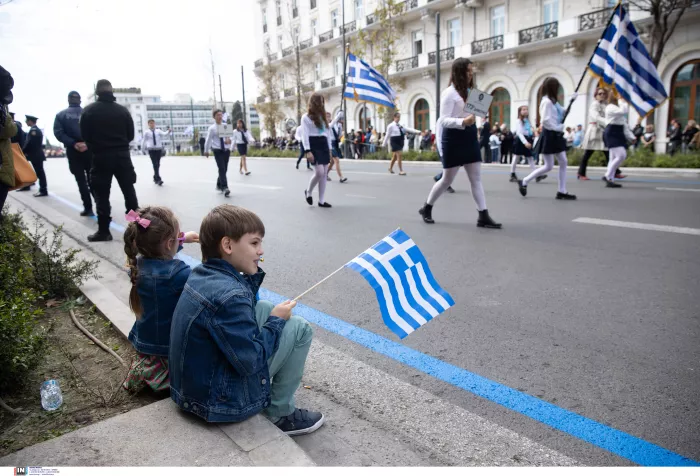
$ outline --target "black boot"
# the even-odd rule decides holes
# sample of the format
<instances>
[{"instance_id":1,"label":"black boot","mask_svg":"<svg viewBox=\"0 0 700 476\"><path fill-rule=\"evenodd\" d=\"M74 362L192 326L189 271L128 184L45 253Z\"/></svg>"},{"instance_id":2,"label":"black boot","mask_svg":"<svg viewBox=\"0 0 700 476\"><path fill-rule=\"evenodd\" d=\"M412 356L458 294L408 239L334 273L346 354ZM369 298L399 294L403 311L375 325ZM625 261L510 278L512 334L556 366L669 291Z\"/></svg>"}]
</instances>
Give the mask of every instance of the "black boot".
<instances>
[{"instance_id":1,"label":"black boot","mask_svg":"<svg viewBox=\"0 0 700 476\"><path fill-rule=\"evenodd\" d=\"M490 216L487 209L478 212L479 216L477 223L477 227L481 227L498 229L502 229L502 224L494 222Z\"/></svg>"},{"instance_id":2,"label":"black boot","mask_svg":"<svg viewBox=\"0 0 700 476\"><path fill-rule=\"evenodd\" d=\"M520 195L521 194L524 198L527 194L527 186L523 184L522 180L519 180L518 182Z\"/></svg>"},{"instance_id":3,"label":"black boot","mask_svg":"<svg viewBox=\"0 0 700 476\"><path fill-rule=\"evenodd\" d=\"M94 234L88 236L88 241L93 242L110 241L112 240L112 236L109 230L109 225L111 221L111 217L98 217L98 231Z\"/></svg>"},{"instance_id":4,"label":"black boot","mask_svg":"<svg viewBox=\"0 0 700 476\"><path fill-rule=\"evenodd\" d=\"M95 216L94 213L91 208L84 208L84 209L80 214L80 216L86 217L90 217Z\"/></svg>"},{"instance_id":5,"label":"black boot","mask_svg":"<svg viewBox=\"0 0 700 476\"><path fill-rule=\"evenodd\" d=\"M518 179L516 174L515 173L511 173L510 178L510 182L518 182L519 179Z\"/></svg>"},{"instance_id":6,"label":"black boot","mask_svg":"<svg viewBox=\"0 0 700 476\"><path fill-rule=\"evenodd\" d=\"M424 222L429 224L433 224L435 223L432 217L432 210L433 206L428 204L426 202L423 207L419 210L419 214L423 217Z\"/></svg>"}]
</instances>

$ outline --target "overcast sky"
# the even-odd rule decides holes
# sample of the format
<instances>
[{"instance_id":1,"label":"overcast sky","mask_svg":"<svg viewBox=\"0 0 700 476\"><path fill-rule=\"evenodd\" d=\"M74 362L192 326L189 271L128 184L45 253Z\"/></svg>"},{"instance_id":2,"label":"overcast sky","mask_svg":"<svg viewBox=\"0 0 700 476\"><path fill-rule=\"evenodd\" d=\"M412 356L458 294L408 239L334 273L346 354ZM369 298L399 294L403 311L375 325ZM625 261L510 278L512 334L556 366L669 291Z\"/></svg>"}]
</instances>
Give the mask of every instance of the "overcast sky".
<instances>
[{"instance_id":1,"label":"overcast sky","mask_svg":"<svg viewBox=\"0 0 700 476\"><path fill-rule=\"evenodd\" d=\"M25 113L39 117L39 124L54 145L53 124L56 113L67 106L67 95L70 90L77 90L85 100L99 78L109 79L115 87L141 87L143 94L159 94L165 102L171 100L176 93L190 93L196 101L211 99L213 92L209 47L213 52L217 75L221 74L224 101L240 100L242 96L240 68L244 65L246 85L246 101L250 103L258 94L253 69L255 58L254 14L255 0L10 0L0 0L0 62L15 78L14 101L10 108L23 123Z\"/></svg>"}]
</instances>

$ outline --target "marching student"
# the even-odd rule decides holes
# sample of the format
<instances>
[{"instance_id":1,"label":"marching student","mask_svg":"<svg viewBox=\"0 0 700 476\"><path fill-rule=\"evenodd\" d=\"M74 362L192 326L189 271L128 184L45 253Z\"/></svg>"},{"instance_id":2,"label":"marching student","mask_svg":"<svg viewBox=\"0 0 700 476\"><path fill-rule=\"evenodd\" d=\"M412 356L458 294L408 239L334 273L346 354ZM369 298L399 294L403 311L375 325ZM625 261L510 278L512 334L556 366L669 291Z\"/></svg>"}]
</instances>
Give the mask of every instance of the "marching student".
<instances>
[{"instance_id":1,"label":"marching student","mask_svg":"<svg viewBox=\"0 0 700 476\"><path fill-rule=\"evenodd\" d=\"M222 124L222 120L223 114L221 110L217 109L212 113L215 123L209 127L205 144L205 157L209 158L209 152L210 148L213 150L218 170L218 177L216 185L216 189L222 191L227 198L231 194L228 187L227 178L227 171L230 158L231 148L231 139L219 137L217 126Z\"/></svg>"},{"instance_id":2,"label":"marching student","mask_svg":"<svg viewBox=\"0 0 700 476\"><path fill-rule=\"evenodd\" d=\"M514 150L514 156L511 165L511 171L510 182L517 182L516 168L517 164L521 158L525 158L530 166L531 171L535 171L535 160L533 157L532 150L534 143L534 131L532 125L529 120L529 110L528 106L520 106L518 109L518 118L516 124L516 134ZM535 180L538 182L544 180L547 176L543 175Z\"/></svg>"},{"instance_id":3,"label":"marching student","mask_svg":"<svg viewBox=\"0 0 700 476\"><path fill-rule=\"evenodd\" d=\"M330 122L330 129L332 136L331 162L328 170L328 174L332 170L334 164L341 183L347 182L347 178L343 176L340 167L340 163L339 159L343 157L339 147L339 139L342 134L342 129L343 113L341 109L331 123L331 114L326 112L326 118L327 122ZM327 177L327 181L332 181L329 175Z\"/></svg>"},{"instance_id":4,"label":"marching student","mask_svg":"<svg viewBox=\"0 0 700 476\"><path fill-rule=\"evenodd\" d=\"M299 169L299 165L301 161L305 156L305 153L302 141L301 134L302 129L301 125L295 129L295 133L294 138L299 144L299 156L296 165L296 169ZM306 160L307 170L311 170L312 169L309 162L308 157Z\"/></svg>"},{"instance_id":5,"label":"marching student","mask_svg":"<svg viewBox=\"0 0 700 476\"><path fill-rule=\"evenodd\" d=\"M382 146L386 147L390 142L392 157L389 168L389 173L394 174L393 167L398 160L399 175L405 176L406 174L402 168L402 153L405 142L406 131L415 134L420 134L420 131L411 128L400 126L399 121L401 116L399 112L396 112L393 117L393 121L388 125Z\"/></svg>"},{"instance_id":6,"label":"marching student","mask_svg":"<svg viewBox=\"0 0 700 476\"><path fill-rule=\"evenodd\" d=\"M159 173L160 161L163 154L162 136L167 136L172 133L172 132L169 126L166 132L155 128L155 120L149 118L148 123L148 128L144 133L142 141L141 148L143 151L147 151L152 162L154 173L153 179L155 184L162 186L164 182L163 182Z\"/></svg>"},{"instance_id":7,"label":"marching student","mask_svg":"<svg viewBox=\"0 0 700 476\"><path fill-rule=\"evenodd\" d=\"M636 138L628 126L627 120L628 106L625 102L620 106L615 90L611 90L608 94L608 103L605 109L605 121L606 125L603 137L605 145L608 148L610 157L607 166L607 170L603 179L606 183L606 187L611 188L620 188L623 186L613 180L617 177L616 172L627 157L627 148L628 142L635 142Z\"/></svg>"},{"instance_id":8,"label":"marching student","mask_svg":"<svg viewBox=\"0 0 700 476\"><path fill-rule=\"evenodd\" d=\"M589 107L588 116L588 122L581 147L584 151L579 168L577 178L583 181L590 180L587 176L587 165L591 156L596 151L601 151L605 156L606 166L609 162L609 151L605 145L603 136L605 128L605 112L608 96L608 90L602 87L598 87L595 92L594 100ZM616 178L620 179L625 178L618 169L616 172Z\"/></svg>"},{"instance_id":9,"label":"marching student","mask_svg":"<svg viewBox=\"0 0 700 476\"><path fill-rule=\"evenodd\" d=\"M237 127L233 134L233 143L235 144L240 157L239 174L251 175L247 168L247 151L249 142L255 140L254 138L247 129L245 123L241 118L237 122Z\"/></svg>"},{"instance_id":10,"label":"marching student","mask_svg":"<svg viewBox=\"0 0 700 476\"><path fill-rule=\"evenodd\" d=\"M441 178L432 188L425 204L419 211L426 223L433 224L432 209L436 201L450 186L461 168L464 167L470 181L472 194L478 213L477 227L502 228L501 224L491 219L488 212L481 177L481 161L480 146L475 116L464 111L470 89L475 88L475 84L472 61L465 58L458 58L453 62L449 87L442 92L440 103L441 115L437 123L436 140L438 152L443 166L443 173Z\"/></svg>"},{"instance_id":11,"label":"marching student","mask_svg":"<svg viewBox=\"0 0 700 476\"><path fill-rule=\"evenodd\" d=\"M308 112L302 117L300 134L307 159L314 165L314 175L310 180L308 187L304 192L306 201L309 205L313 205L312 193L315 187L319 185L319 195L318 206L324 208L330 208L331 204L325 201L326 180L328 173L328 167L331 160L332 139L329 125L326 120L325 101L322 95L318 93L312 93L308 103Z\"/></svg>"},{"instance_id":12,"label":"marching student","mask_svg":"<svg viewBox=\"0 0 700 476\"><path fill-rule=\"evenodd\" d=\"M542 89L543 96L541 101L539 110L542 121L542 133L540 138L542 142L541 153L545 165L530 173L526 178L518 182L520 192L523 197L527 195L527 185L531 180L544 175L553 168L555 159L559 162L558 191L555 198L559 200L576 200L576 195L566 193L566 170L568 162L566 155L566 142L563 136L564 126L564 108L556 101L560 85L558 79L549 76L544 82Z\"/></svg>"}]
</instances>

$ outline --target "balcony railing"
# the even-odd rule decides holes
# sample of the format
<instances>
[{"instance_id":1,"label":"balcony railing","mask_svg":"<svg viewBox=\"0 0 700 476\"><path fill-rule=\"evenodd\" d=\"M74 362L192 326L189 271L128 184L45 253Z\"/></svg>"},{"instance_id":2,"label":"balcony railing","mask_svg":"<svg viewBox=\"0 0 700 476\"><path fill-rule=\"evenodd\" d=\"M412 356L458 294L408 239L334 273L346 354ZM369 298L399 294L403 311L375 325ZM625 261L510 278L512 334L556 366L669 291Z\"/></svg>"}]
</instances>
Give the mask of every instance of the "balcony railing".
<instances>
[{"instance_id":1,"label":"balcony railing","mask_svg":"<svg viewBox=\"0 0 700 476\"><path fill-rule=\"evenodd\" d=\"M313 92L315 88L314 87L314 83L312 82L310 83L302 84L301 89L303 93Z\"/></svg>"},{"instance_id":2,"label":"balcony railing","mask_svg":"<svg viewBox=\"0 0 700 476\"><path fill-rule=\"evenodd\" d=\"M310 0L310 7L312 10L316 8L317 6L317 1L315 0Z\"/></svg>"},{"instance_id":3,"label":"balcony railing","mask_svg":"<svg viewBox=\"0 0 700 476\"><path fill-rule=\"evenodd\" d=\"M396 61L396 71L399 72L410 70L418 67L418 56L414 56L412 57Z\"/></svg>"},{"instance_id":4,"label":"balcony railing","mask_svg":"<svg viewBox=\"0 0 700 476\"><path fill-rule=\"evenodd\" d=\"M294 88L285 88L284 91L284 96L285 98L290 97L295 95L295 91Z\"/></svg>"},{"instance_id":5,"label":"balcony railing","mask_svg":"<svg viewBox=\"0 0 700 476\"><path fill-rule=\"evenodd\" d=\"M450 47L445 49L440 50L440 61L443 62L454 60L454 47ZM428 64L436 64L436 52L430 52L428 55Z\"/></svg>"},{"instance_id":6,"label":"balcony railing","mask_svg":"<svg viewBox=\"0 0 700 476\"><path fill-rule=\"evenodd\" d=\"M312 46L312 39L308 39L299 43L299 51L304 50Z\"/></svg>"},{"instance_id":7,"label":"balcony railing","mask_svg":"<svg viewBox=\"0 0 700 476\"><path fill-rule=\"evenodd\" d=\"M263 59L258 59L260 60L256 60L254 64L255 68L258 68L263 66Z\"/></svg>"},{"instance_id":8,"label":"balcony railing","mask_svg":"<svg viewBox=\"0 0 700 476\"><path fill-rule=\"evenodd\" d=\"M279 16L277 18L277 26L281 26L282 24L282 18L283 17Z\"/></svg>"},{"instance_id":9,"label":"balcony railing","mask_svg":"<svg viewBox=\"0 0 700 476\"><path fill-rule=\"evenodd\" d=\"M331 30L319 35L319 43L322 43L330 40L333 39L333 30Z\"/></svg>"},{"instance_id":10,"label":"balcony railing","mask_svg":"<svg viewBox=\"0 0 700 476\"><path fill-rule=\"evenodd\" d=\"M261 96L257 97L257 104L261 104L265 102L265 96Z\"/></svg>"},{"instance_id":11,"label":"balcony railing","mask_svg":"<svg viewBox=\"0 0 700 476\"><path fill-rule=\"evenodd\" d=\"M284 58L291 55L293 53L294 49L293 47L287 47L282 50L282 57Z\"/></svg>"},{"instance_id":12,"label":"balcony railing","mask_svg":"<svg viewBox=\"0 0 700 476\"><path fill-rule=\"evenodd\" d=\"M372 14L366 16L366 25L369 26L375 23L376 21L376 14L372 13Z\"/></svg>"},{"instance_id":13,"label":"balcony railing","mask_svg":"<svg viewBox=\"0 0 700 476\"><path fill-rule=\"evenodd\" d=\"M322 89L334 87L336 83L335 81L335 77L332 77L327 79L321 80L321 87Z\"/></svg>"},{"instance_id":14,"label":"balcony railing","mask_svg":"<svg viewBox=\"0 0 700 476\"><path fill-rule=\"evenodd\" d=\"M298 15L298 9L297 7L293 7L292 10L292 14L293 18L296 18Z\"/></svg>"},{"instance_id":15,"label":"balcony railing","mask_svg":"<svg viewBox=\"0 0 700 476\"><path fill-rule=\"evenodd\" d=\"M579 31L585 31L598 28L605 26L611 15L615 7L608 8L588 13L579 16Z\"/></svg>"},{"instance_id":16,"label":"balcony railing","mask_svg":"<svg viewBox=\"0 0 700 476\"><path fill-rule=\"evenodd\" d=\"M400 13L404 13L412 9L417 8L418 4L418 0L407 0L401 3L397 4L396 5L396 10L394 10Z\"/></svg>"},{"instance_id":17,"label":"balcony railing","mask_svg":"<svg viewBox=\"0 0 700 476\"><path fill-rule=\"evenodd\" d=\"M267 33L268 29L267 24L263 24L263 33Z\"/></svg>"},{"instance_id":18,"label":"balcony railing","mask_svg":"<svg viewBox=\"0 0 700 476\"><path fill-rule=\"evenodd\" d=\"M521 30L519 32L519 45L527 44L547 39L558 37L558 22L552 22L527 29Z\"/></svg>"},{"instance_id":19,"label":"balcony railing","mask_svg":"<svg viewBox=\"0 0 700 476\"><path fill-rule=\"evenodd\" d=\"M339 28L339 30L340 34L351 32L356 30L356 21L352 21L352 22L347 23Z\"/></svg>"},{"instance_id":20,"label":"balcony railing","mask_svg":"<svg viewBox=\"0 0 700 476\"><path fill-rule=\"evenodd\" d=\"M477 54L484 53L492 51L500 50L504 48L504 35L499 35L489 38L472 42L472 54Z\"/></svg>"}]
</instances>

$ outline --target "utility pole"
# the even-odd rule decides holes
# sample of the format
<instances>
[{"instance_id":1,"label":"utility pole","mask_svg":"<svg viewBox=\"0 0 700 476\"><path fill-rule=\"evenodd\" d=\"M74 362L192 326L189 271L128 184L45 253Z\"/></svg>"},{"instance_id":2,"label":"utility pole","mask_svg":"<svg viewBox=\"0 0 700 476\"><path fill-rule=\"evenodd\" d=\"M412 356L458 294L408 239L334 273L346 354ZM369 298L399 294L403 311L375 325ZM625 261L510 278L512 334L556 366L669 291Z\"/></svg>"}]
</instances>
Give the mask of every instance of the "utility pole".
<instances>
[{"instance_id":1,"label":"utility pole","mask_svg":"<svg viewBox=\"0 0 700 476\"><path fill-rule=\"evenodd\" d=\"M212 98L213 98L214 105L213 103L213 109L216 109L216 92L215 71L215 67L212 50L210 49L209 48L212 71L213 95Z\"/></svg>"},{"instance_id":2,"label":"utility pole","mask_svg":"<svg viewBox=\"0 0 700 476\"><path fill-rule=\"evenodd\" d=\"M224 104L222 92L221 76L219 75L218 74L219 82L220 98L221 104L221 108L223 111L225 107Z\"/></svg>"},{"instance_id":3,"label":"utility pole","mask_svg":"<svg viewBox=\"0 0 700 476\"><path fill-rule=\"evenodd\" d=\"M435 94L436 102L436 116L435 118L436 124L435 128L437 128L437 121L440 116L440 63L441 59L440 42L440 14L438 11L435 16L436 20L436 68L435 72L436 76L436 96Z\"/></svg>"},{"instance_id":4,"label":"utility pole","mask_svg":"<svg viewBox=\"0 0 700 476\"><path fill-rule=\"evenodd\" d=\"M344 89L347 83L347 61L349 46L346 42L345 35L345 0L342 0L341 4L342 12L342 42L344 51L343 52L343 89L341 92L343 116L344 149L343 153L346 158L350 156L349 149L350 150L347 133L347 126L348 122L346 101L344 93L345 93Z\"/></svg>"},{"instance_id":5,"label":"utility pole","mask_svg":"<svg viewBox=\"0 0 700 476\"><path fill-rule=\"evenodd\" d=\"M245 121L247 127L251 127L250 126L247 115L246 102L245 96L244 75L244 69L242 65L241 67L241 71L242 91L242 97L243 109L244 123Z\"/></svg>"},{"instance_id":6,"label":"utility pole","mask_svg":"<svg viewBox=\"0 0 700 476\"><path fill-rule=\"evenodd\" d=\"M176 149L175 142L175 131L173 122L172 109L172 105L170 108L170 125L171 135L173 154L174 154Z\"/></svg>"},{"instance_id":7,"label":"utility pole","mask_svg":"<svg viewBox=\"0 0 700 476\"><path fill-rule=\"evenodd\" d=\"M193 99L191 96L190 101L191 111L192 127L192 131L193 137L192 141L193 145L193 148L196 148L197 145L195 139L196 136L195 131L196 130L195 125L194 111L193 104Z\"/></svg>"}]
</instances>

